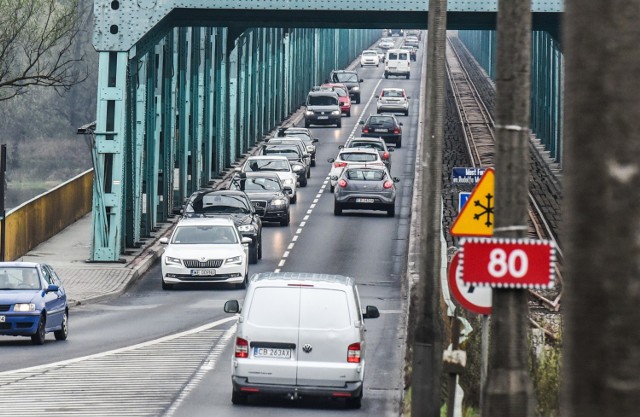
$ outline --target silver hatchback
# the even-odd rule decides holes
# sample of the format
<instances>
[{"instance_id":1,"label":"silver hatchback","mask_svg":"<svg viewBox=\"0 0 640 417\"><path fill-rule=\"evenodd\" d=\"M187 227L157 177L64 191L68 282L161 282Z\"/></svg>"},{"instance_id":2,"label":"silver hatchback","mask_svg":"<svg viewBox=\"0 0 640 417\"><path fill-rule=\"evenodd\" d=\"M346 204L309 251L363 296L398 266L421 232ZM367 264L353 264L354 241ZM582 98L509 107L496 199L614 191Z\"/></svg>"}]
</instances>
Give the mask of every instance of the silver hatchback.
<instances>
[{"instance_id":1,"label":"silver hatchback","mask_svg":"<svg viewBox=\"0 0 640 417\"><path fill-rule=\"evenodd\" d=\"M246 404L250 395L277 395L293 399L309 397L345 398L347 408L360 408L365 370L365 328L364 319L379 318L379 310L373 306L367 306L363 315L355 280L349 277L314 273L261 273L252 276L241 310L237 300L226 301L224 308L226 313L240 313L232 359L232 403L237 404Z\"/></svg>"},{"instance_id":2,"label":"silver hatchback","mask_svg":"<svg viewBox=\"0 0 640 417\"><path fill-rule=\"evenodd\" d=\"M395 208L396 190L395 183L399 182L399 178L391 178L386 168L378 166L358 165L351 165L344 170L339 178L334 191L334 215L341 215L344 209L359 210L379 210L387 212L387 216L391 217L395 217Z\"/></svg>"}]
</instances>

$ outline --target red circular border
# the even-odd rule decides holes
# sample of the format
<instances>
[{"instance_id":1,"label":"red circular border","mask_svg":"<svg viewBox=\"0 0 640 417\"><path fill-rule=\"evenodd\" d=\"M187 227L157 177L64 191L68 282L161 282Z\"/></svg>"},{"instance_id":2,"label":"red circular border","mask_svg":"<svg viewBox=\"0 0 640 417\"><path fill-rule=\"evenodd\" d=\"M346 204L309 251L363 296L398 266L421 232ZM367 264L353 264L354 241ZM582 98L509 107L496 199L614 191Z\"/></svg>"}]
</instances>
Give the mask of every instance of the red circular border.
<instances>
[{"instance_id":1,"label":"red circular border","mask_svg":"<svg viewBox=\"0 0 640 417\"><path fill-rule=\"evenodd\" d=\"M490 315L492 311L492 307L484 307L473 304L463 296L457 284L456 276L459 265L460 252L458 251L453 256L449 265L448 274L448 281L450 290L458 302L466 309L474 313L485 315Z\"/></svg>"}]
</instances>

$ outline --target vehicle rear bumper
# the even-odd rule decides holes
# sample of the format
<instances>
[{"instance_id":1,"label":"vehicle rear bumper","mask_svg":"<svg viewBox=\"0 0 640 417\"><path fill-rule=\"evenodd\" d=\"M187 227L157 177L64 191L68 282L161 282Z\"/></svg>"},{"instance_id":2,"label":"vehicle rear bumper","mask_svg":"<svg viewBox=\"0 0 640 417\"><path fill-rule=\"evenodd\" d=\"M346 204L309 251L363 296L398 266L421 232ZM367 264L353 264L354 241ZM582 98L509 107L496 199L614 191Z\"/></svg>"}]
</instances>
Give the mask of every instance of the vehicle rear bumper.
<instances>
[{"instance_id":1,"label":"vehicle rear bumper","mask_svg":"<svg viewBox=\"0 0 640 417\"><path fill-rule=\"evenodd\" d=\"M346 382L344 386L340 387L310 386L286 385L265 384L249 383L245 377L232 376L233 391L242 392L247 394L270 395L287 395L289 394L303 396L328 397L361 397L363 385L362 381L350 382Z\"/></svg>"}]
</instances>

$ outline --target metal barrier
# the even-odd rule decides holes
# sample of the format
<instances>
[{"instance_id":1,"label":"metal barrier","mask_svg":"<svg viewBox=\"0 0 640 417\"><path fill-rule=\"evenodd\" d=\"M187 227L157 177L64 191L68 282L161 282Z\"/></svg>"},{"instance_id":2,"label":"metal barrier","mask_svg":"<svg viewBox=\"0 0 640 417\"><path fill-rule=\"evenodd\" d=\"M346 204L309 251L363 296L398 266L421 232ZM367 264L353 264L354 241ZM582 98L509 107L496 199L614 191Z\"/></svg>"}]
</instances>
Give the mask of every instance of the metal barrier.
<instances>
[{"instance_id":1,"label":"metal barrier","mask_svg":"<svg viewBox=\"0 0 640 417\"><path fill-rule=\"evenodd\" d=\"M93 169L90 169L66 182L24 203L8 212L6 219L6 250L5 257L7 261L16 260L40 244L58 233L91 211L92 205Z\"/></svg>"}]
</instances>

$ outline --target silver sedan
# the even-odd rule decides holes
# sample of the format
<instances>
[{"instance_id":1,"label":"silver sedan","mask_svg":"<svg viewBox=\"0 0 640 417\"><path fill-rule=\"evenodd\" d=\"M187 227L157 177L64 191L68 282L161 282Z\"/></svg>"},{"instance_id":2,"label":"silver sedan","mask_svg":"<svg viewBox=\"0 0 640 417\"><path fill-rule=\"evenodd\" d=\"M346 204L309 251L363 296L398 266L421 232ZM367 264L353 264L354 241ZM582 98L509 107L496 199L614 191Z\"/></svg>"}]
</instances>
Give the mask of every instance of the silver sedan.
<instances>
[{"instance_id":1,"label":"silver sedan","mask_svg":"<svg viewBox=\"0 0 640 417\"><path fill-rule=\"evenodd\" d=\"M334 193L335 198L334 203L334 215L341 215L343 210L375 210L386 211L388 217L395 217L396 184L400 180L397 178L391 178L387 170L384 166L373 166L364 164L362 165L349 165L342 173L337 182Z\"/></svg>"}]
</instances>

